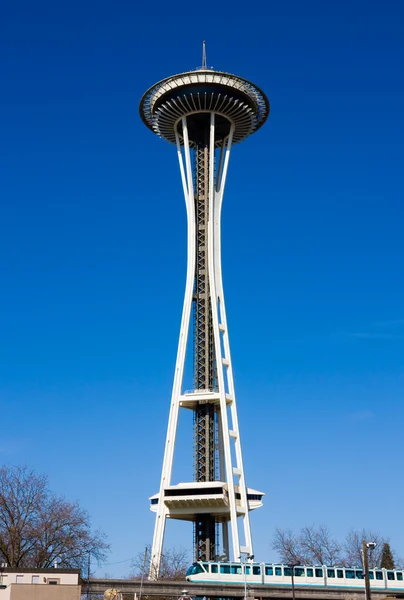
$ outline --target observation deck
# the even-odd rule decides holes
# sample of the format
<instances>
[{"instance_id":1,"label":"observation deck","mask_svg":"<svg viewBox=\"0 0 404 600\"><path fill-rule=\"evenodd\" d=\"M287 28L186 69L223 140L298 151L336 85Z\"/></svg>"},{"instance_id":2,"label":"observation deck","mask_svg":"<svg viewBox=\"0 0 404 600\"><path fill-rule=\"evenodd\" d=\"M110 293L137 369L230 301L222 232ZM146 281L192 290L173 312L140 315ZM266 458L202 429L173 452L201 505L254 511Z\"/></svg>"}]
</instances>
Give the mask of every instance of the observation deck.
<instances>
[{"instance_id":1,"label":"observation deck","mask_svg":"<svg viewBox=\"0 0 404 600\"><path fill-rule=\"evenodd\" d=\"M227 482L213 481L211 482L196 482L182 483L164 488L164 503L168 510L168 516L172 519L188 520L194 521L197 514L210 513L214 510L217 522L230 520L229 494ZM265 494L256 490L248 488L247 493L248 510L250 511L262 506L262 499ZM236 508L238 516L242 515L245 512L240 503L240 491L238 486L235 486ZM150 499L150 510L156 513L160 494L155 494Z\"/></svg>"},{"instance_id":2,"label":"observation deck","mask_svg":"<svg viewBox=\"0 0 404 600\"><path fill-rule=\"evenodd\" d=\"M188 122L188 133L191 146L198 145L209 126L208 114L214 112L216 116L215 146L220 146L229 133L230 125L234 124L233 144L240 142L260 128L266 120L270 110L269 102L265 94L256 86L247 80L228 73L203 68L169 77L160 81L146 91L140 102L140 115L145 125L160 137L176 145L176 130L182 144L182 130L181 119L186 115Z\"/></svg>"}]
</instances>

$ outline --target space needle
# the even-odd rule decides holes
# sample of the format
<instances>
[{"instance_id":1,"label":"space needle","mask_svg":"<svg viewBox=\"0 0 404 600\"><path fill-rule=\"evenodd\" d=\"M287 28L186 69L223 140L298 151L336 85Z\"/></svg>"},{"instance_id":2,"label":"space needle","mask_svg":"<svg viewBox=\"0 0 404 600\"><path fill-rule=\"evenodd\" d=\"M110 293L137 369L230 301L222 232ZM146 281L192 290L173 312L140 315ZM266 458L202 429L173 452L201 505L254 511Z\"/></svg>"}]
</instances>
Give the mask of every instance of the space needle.
<instances>
[{"instance_id":1,"label":"space needle","mask_svg":"<svg viewBox=\"0 0 404 600\"><path fill-rule=\"evenodd\" d=\"M140 114L143 121L155 134L176 146L187 215L188 249L185 294L159 493L151 497L151 508L156 514L151 556L150 578L158 578L167 518L193 522L194 560L215 560L220 556L237 562L253 559L253 546L250 526L249 511L262 506L263 493L246 487L231 358L222 279L220 223L223 197L232 146L244 140L264 124L269 113L269 101L261 90L246 79L207 67L205 44L203 44L202 67L163 79L148 89L140 101ZM194 475L188 482L171 482L180 409L193 411L194 443ZM189 360L192 364L193 389L185 390L184 373ZM193 334L193 351L187 357L188 337Z\"/></svg>"}]
</instances>

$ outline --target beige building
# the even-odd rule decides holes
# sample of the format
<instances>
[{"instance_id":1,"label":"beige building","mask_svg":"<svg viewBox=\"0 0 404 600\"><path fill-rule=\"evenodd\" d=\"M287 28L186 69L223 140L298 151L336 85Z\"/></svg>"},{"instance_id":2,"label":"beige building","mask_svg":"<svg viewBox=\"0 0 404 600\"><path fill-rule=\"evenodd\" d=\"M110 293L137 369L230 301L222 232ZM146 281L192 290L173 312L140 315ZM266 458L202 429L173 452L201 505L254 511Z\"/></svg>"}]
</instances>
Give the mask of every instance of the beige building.
<instances>
[{"instance_id":1,"label":"beige building","mask_svg":"<svg viewBox=\"0 0 404 600\"><path fill-rule=\"evenodd\" d=\"M81 587L79 583L79 577L80 571L77 569L38 569L8 568L0 565L0 600L80 600L81 594Z\"/></svg>"}]
</instances>

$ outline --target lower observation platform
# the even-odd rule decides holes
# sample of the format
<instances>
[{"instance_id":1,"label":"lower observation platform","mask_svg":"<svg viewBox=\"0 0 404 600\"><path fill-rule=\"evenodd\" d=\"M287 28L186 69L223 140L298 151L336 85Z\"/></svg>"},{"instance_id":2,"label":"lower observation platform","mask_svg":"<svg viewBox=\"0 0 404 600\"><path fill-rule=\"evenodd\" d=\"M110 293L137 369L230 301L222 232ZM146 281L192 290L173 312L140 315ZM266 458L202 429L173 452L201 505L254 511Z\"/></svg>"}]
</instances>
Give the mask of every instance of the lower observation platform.
<instances>
[{"instance_id":1,"label":"lower observation platform","mask_svg":"<svg viewBox=\"0 0 404 600\"><path fill-rule=\"evenodd\" d=\"M164 488L164 503L168 510L168 517L174 519L194 521L196 516L205 513L209 514L213 511L218 522L230 521L230 508L229 501L228 486L226 482L216 481L210 482L200 482L182 483ZM247 488L247 496L248 510L250 511L262 506L262 499L265 494L253 489ZM241 500L238 486L235 486L236 506L237 516L241 516L245 513L241 505ZM159 494L155 494L150 499L151 502L150 509L156 513L159 501Z\"/></svg>"},{"instance_id":2,"label":"lower observation platform","mask_svg":"<svg viewBox=\"0 0 404 600\"><path fill-rule=\"evenodd\" d=\"M209 390L197 389L199 390L188 391L183 394L179 397L180 407L194 410L198 405L205 404L214 404L218 405L220 402L220 393ZM231 395L227 393L226 396L226 404L229 405L234 399Z\"/></svg>"}]
</instances>

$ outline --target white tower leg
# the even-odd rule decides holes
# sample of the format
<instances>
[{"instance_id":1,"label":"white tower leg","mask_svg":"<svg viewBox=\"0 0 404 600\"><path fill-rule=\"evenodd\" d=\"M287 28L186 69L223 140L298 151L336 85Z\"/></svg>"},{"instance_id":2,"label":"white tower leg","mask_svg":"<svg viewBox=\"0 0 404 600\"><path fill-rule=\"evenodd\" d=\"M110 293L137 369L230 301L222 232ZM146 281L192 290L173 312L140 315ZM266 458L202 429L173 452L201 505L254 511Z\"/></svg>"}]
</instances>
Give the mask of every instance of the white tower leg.
<instances>
[{"instance_id":1,"label":"white tower leg","mask_svg":"<svg viewBox=\"0 0 404 600\"><path fill-rule=\"evenodd\" d=\"M175 371L168 425L163 463L158 505L152 546L150 574L150 578L157 578L159 573L166 521L168 511L163 500L164 496L164 489L171 485L171 478L181 396L186 354L186 349L190 324L195 267L195 216L192 172L187 123L186 116L182 120L185 151L185 167L178 134L176 132L177 150L187 213L188 240L186 285Z\"/></svg>"}]
</instances>

